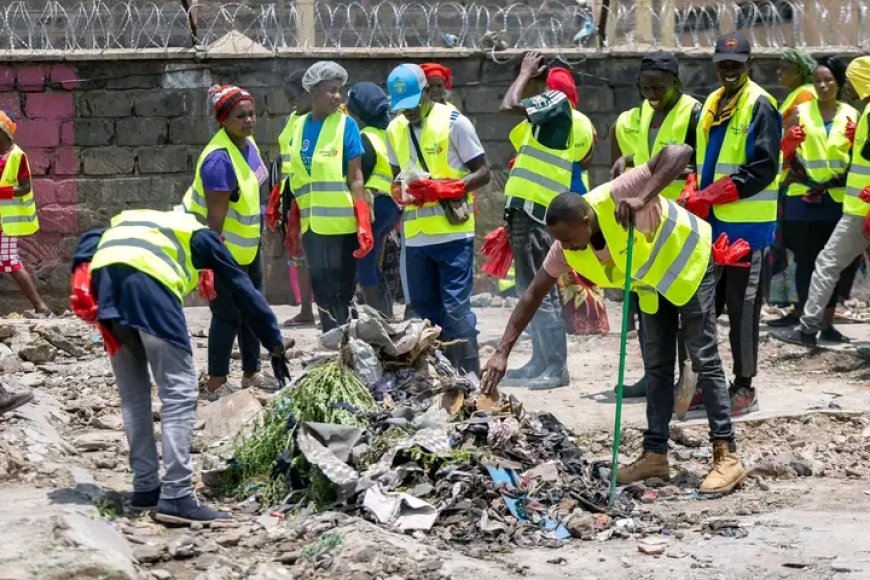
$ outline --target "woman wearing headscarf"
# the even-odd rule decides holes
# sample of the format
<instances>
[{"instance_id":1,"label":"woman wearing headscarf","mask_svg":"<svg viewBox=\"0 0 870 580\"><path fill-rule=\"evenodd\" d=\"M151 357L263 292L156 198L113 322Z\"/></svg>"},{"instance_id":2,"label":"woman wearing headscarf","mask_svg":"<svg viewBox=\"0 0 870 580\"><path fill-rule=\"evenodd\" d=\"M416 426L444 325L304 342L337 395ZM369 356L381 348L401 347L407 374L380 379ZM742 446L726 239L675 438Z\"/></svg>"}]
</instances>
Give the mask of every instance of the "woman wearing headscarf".
<instances>
[{"instance_id":1,"label":"woman wearing headscarf","mask_svg":"<svg viewBox=\"0 0 870 580\"><path fill-rule=\"evenodd\" d=\"M246 90L232 85L210 87L208 94L220 128L200 155L196 169L194 182L184 197L183 204L185 210L196 215L221 236L229 251L256 288L262 292L263 272L260 251L261 234L260 221L260 188L268 176L268 170L252 137L256 121L254 99ZM201 275L200 295L208 300L212 315L208 340L208 379L201 394L205 400L214 400L239 390L228 382L229 366L233 345L238 336L243 372L242 387L273 387L274 379L260 373L260 343L235 304L230 289L208 270Z\"/></svg>"},{"instance_id":2,"label":"woman wearing headscarf","mask_svg":"<svg viewBox=\"0 0 870 580\"><path fill-rule=\"evenodd\" d=\"M36 212L36 206L31 186L31 176L27 157L23 150L15 144L14 137L17 127L11 116L0 110L0 229L0 272L9 273L22 292L31 303L37 315L50 315L51 311L39 294L31 278L21 262L18 252L18 237L35 234L39 229L39 223Z\"/></svg>"},{"instance_id":3,"label":"woman wearing headscarf","mask_svg":"<svg viewBox=\"0 0 870 580\"><path fill-rule=\"evenodd\" d=\"M862 102L863 109L855 126L847 125L843 133L852 143L851 159L846 178L842 209L843 213L816 261L799 326L791 330L771 333L775 337L787 342L808 347L815 347L817 343L817 333L827 327L826 315L831 296L835 294L837 284L842 272L852 264L856 257L864 253L870 245L870 167L870 56L862 56L853 60L846 69L846 77Z\"/></svg>"},{"instance_id":4,"label":"woman wearing headscarf","mask_svg":"<svg viewBox=\"0 0 870 580\"><path fill-rule=\"evenodd\" d=\"M812 56L800 49L788 48L783 51L777 72L780 86L790 91L779 108L784 123L788 121L800 104L810 101L816 98L813 82L813 73L816 63Z\"/></svg>"},{"instance_id":5,"label":"woman wearing headscarf","mask_svg":"<svg viewBox=\"0 0 870 580\"><path fill-rule=\"evenodd\" d=\"M294 198L291 206L289 227L300 231L310 274L313 292L319 310L322 330L326 332L345 323L348 319L356 283L356 261L368 255L375 245L371 229L370 210L365 198L365 182L362 169L363 144L357 121L338 110L342 100L341 91L347 81L347 71L334 61L320 61L308 68L302 79L303 88L310 94L311 110L296 121L290 149L290 185Z\"/></svg>"},{"instance_id":6,"label":"woman wearing headscarf","mask_svg":"<svg viewBox=\"0 0 870 580\"><path fill-rule=\"evenodd\" d=\"M446 105L451 108L458 111L457 107L447 100L451 93L453 87L452 70L445 66L438 63L424 63L420 65L423 70L427 80L430 93L430 97L432 101Z\"/></svg>"},{"instance_id":7,"label":"woman wearing headscarf","mask_svg":"<svg viewBox=\"0 0 870 580\"><path fill-rule=\"evenodd\" d=\"M349 114L359 124L364 152L362 156L362 169L366 189L372 194L374 215L373 227L374 247L372 252L357 261L357 276L366 303L390 318L393 314L393 302L388 285L380 266L385 238L395 229L400 213L399 208L391 194L393 178L387 152L386 137L386 128L389 123L389 97L380 87L370 82L363 82L354 85L349 92L346 104Z\"/></svg>"},{"instance_id":8,"label":"woman wearing headscarf","mask_svg":"<svg viewBox=\"0 0 870 580\"><path fill-rule=\"evenodd\" d=\"M846 64L838 58L826 56L820 59L813 73L813 82L817 99L799 105L784 127L785 133L782 143L784 162L791 165L783 185L786 192L782 222L785 246L793 252L795 263L795 279L798 303L792 313L779 320L768 322L773 326L795 325L799 323L802 310L807 298L815 262L841 217L846 178L852 152L852 144L848 134L859 114L854 108L840 99L845 80ZM831 296L826 309L826 328L820 333L823 339L836 342L844 342L844 336L830 324L833 319L837 296L848 294L858 266L856 259L840 274L836 292Z\"/></svg>"}]
</instances>

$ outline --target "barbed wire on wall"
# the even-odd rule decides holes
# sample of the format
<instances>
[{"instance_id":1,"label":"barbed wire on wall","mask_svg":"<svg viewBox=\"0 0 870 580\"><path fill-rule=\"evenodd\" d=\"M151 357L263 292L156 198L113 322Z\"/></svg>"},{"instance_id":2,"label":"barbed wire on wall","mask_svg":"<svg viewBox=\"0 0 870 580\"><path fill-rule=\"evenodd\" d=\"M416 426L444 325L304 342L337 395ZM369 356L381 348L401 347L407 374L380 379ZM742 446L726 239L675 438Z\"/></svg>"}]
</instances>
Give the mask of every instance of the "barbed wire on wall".
<instances>
[{"instance_id":1,"label":"barbed wire on wall","mask_svg":"<svg viewBox=\"0 0 870 580\"><path fill-rule=\"evenodd\" d=\"M870 48L870 0L817 1L767 0L672 2L659 0L613 1L609 39L598 36L599 3L579 0L524 2L470 1L421 1L384 0L326 1L313 2L313 38L307 41L308 46L330 48L399 49L417 47L460 48L495 51L512 48L645 48L649 46L671 48L700 48L712 46L720 33L736 29L742 32L756 48L792 46ZM208 46L234 31L273 52L301 46L299 29L301 6L291 2L264 2L253 0L222 2L115 0L46 1L40 9L38 0L13 0L0 7L0 51L88 51L190 48L195 45Z\"/></svg>"}]
</instances>

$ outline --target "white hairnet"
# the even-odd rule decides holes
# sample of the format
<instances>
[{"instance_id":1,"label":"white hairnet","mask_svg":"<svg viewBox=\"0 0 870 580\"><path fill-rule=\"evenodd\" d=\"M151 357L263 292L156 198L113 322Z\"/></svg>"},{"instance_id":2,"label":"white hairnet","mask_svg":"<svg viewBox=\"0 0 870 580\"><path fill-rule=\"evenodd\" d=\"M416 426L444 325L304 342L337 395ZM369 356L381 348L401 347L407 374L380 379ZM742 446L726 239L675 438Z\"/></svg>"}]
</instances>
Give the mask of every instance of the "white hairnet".
<instances>
[{"instance_id":1,"label":"white hairnet","mask_svg":"<svg viewBox=\"0 0 870 580\"><path fill-rule=\"evenodd\" d=\"M340 80L343 87L347 83L348 77L347 71L340 65L332 61L319 61L310 66L304 74L302 80L302 85L306 92L310 92L312 88L322 82L334 80Z\"/></svg>"}]
</instances>

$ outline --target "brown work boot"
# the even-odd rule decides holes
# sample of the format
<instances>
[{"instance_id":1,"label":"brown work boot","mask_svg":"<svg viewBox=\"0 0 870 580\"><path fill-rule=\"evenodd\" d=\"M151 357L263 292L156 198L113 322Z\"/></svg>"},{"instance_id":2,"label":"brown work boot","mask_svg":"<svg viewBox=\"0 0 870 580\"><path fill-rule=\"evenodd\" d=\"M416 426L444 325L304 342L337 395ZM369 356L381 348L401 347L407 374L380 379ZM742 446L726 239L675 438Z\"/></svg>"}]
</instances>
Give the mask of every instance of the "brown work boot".
<instances>
[{"instance_id":1,"label":"brown work boot","mask_svg":"<svg viewBox=\"0 0 870 580\"><path fill-rule=\"evenodd\" d=\"M645 480L649 478L659 478L666 481L669 481L669 465L666 451L663 453L654 452L649 450L644 450L641 457L626 467L620 467L617 472L617 480L618 484L623 485Z\"/></svg>"},{"instance_id":2,"label":"brown work boot","mask_svg":"<svg viewBox=\"0 0 870 580\"><path fill-rule=\"evenodd\" d=\"M747 473L737 454L729 449L729 441L713 441L714 461L710 471L700 486L698 491L702 494L714 494L730 492L746 478Z\"/></svg>"},{"instance_id":3,"label":"brown work boot","mask_svg":"<svg viewBox=\"0 0 870 580\"><path fill-rule=\"evenodd\" d=\"M29 402L33 399L33 394L29 392L23 393L14 393L7 390L6 385L1 379L0 381L0 415L18 408Z\"/></svg>"}]
</instances>

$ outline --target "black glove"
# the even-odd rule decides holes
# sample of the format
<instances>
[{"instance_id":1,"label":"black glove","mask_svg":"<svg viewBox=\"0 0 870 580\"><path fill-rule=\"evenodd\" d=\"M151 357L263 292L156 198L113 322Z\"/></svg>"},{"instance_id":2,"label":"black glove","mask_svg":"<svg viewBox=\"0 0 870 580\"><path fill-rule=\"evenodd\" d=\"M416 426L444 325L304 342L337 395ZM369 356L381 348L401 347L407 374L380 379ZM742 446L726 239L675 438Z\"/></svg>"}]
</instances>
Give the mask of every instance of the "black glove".
<instances>
[{"instance_id":1,"label":"black glove","mask_svg":"<svg viewBox=\"0 0 870 580\"><path fill-rule=\"evenodd\" d=\"M290 376L285 346L281 345L281 346L272 351L271 362L272 370L280 388L284 388L289 380Z\"/></svg>"}]
</instances>

